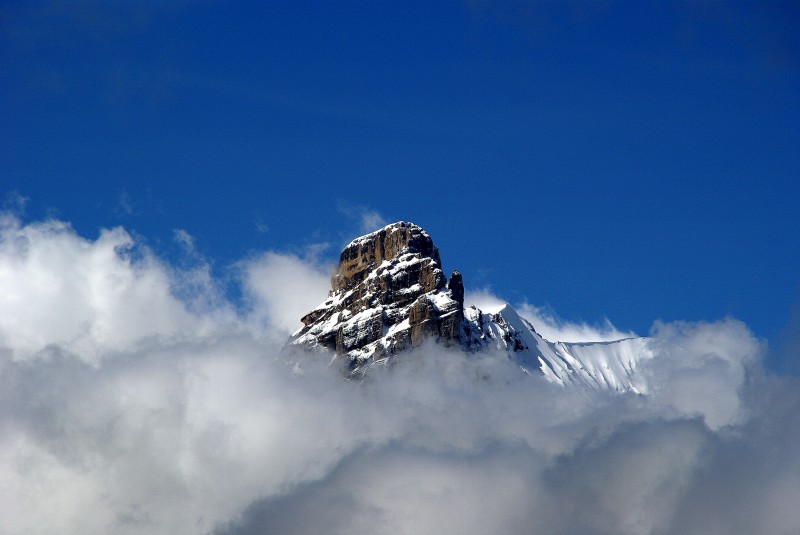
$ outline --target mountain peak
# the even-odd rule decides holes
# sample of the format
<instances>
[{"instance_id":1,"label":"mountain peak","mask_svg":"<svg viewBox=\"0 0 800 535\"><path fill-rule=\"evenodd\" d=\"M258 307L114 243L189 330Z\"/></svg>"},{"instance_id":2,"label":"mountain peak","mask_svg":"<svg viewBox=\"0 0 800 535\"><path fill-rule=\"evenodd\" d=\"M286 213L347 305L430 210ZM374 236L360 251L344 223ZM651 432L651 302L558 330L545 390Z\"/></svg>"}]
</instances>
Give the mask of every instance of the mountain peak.
<instances>
[{"instance_id":1,"label":"mountain peak","mask_svg":"<svg viewBox=\"0 0 800 535\"><path fill-rule=\"evenodd\" d=\"M438 250L429 235L420 227L412 223L401 221L386 226L381 229L355 239L348 244L342 251L337 269L332 279L332 292L351 290L367 277L369 273L384 262L391 262L403 254L417 254L420 259L428 259L437 266L441 264ZM443 276L430 281L437 289L445 285Z\"/></svg>"},{"instance_id":2,"label":"mountain peak","mask_svg":"<svg viewBox=\"0 0 800 535\"><path fill-rule=\"evenodd\" d=\"M412 223L400 221L351 241L341 252L339 263L331 279L331 288L327 300L302 318L303 327L293 335L290 344L311 348L327 348L350 360L351 368L357 370L365 365L420 344L428 335L447 341L458 339L463 313L463 286L460 273L454 270L453 283L449 286L441 268L439 253L430 236L420 227Z\"/></svg>"},{"instance_id":3,"label":"mountain peak","mask_svg":"<svg viewBox=\"0 0 800 535\"><path fill-rule=\"evenodd\" d=\"M331 289L326 300L302 318L303 327L292 335L287 346L330 351L348 363L351 373L360 375L373 365L421 344L425 339L432 338L446 345L457 346L468 352L490 349L505 353L527 373L538 370L548 381L562 385L580 383L592 389L644 392L646 387L636 373L637 361L650 357L647 339L633 338L610 343L565 344L546 340L508 304L494 313L485 313L474 306L464 307L464 285L461 273L454 269L448 281L442 272L439 252L430 236L420 227L412 223L400 221L355 239L345 246L340 255L339 263L331 279Z\"/></svg>"}]
</instances>

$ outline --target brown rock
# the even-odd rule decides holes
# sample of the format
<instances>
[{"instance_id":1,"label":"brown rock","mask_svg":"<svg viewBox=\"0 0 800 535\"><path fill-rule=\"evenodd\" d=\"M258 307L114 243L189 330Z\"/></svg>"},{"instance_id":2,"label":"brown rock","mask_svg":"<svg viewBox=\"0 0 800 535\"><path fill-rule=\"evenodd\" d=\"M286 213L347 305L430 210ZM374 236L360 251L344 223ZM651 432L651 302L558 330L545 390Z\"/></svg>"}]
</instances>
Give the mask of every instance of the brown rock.
<instances>
[{"instance_id":1,"label":"brown rock","mask_svg":"<svg viewBox=\"0 0 800 535\"><path fill-rule=\"evenodd\" d=\"M326 301L302 318L304 327L294 334L289 344L310 347L324 347L350 359L352 368L357 369L373 360L397 353L410 346L416 346L429 336L447 341L459 339L463 314L463 285L460 273L454 270L449 285L443 274L438 250L426 232L412 223L399 222L352 241L341 253L339 264L331 280L331 289Z\"/></svg>"}]
</instances>

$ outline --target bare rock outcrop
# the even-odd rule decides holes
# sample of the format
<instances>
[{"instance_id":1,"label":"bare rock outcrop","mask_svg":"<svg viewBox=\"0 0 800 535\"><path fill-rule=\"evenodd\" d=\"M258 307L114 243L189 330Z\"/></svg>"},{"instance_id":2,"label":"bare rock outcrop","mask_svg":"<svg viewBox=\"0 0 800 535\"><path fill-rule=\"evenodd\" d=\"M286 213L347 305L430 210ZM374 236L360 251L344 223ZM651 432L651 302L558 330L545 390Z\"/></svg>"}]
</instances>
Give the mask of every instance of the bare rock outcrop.
<instances>
[{"instance_id":1,"label":"bare rock outcrop","mask_svg":"<svg viewBox=\"0 0 800 535\"><path fill-rule=\"evenodd\" d=\"M428 336L447 342L459 340L463 314L464 291L460 273L454 271L449 283L443 273L438 250L428 234L414 223L397 222L372 233L353 240L341 252L338 266L331 280L331 289L326 300L302 318L303 327L293 335L289 345L309 348L324 347L349 360L352 369L357 369L374 361L418 345Z\"/></svg>"}]
</instances>

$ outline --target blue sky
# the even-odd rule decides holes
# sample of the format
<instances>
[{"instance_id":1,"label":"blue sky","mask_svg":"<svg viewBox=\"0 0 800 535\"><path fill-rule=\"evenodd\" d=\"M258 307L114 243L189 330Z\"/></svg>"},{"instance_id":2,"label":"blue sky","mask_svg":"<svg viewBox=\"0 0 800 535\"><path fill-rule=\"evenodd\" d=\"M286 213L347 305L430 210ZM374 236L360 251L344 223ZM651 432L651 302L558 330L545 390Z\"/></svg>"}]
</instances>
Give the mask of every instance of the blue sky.
<instances>
[{"instance_id":1,"label":"blue sky","mask_svg":"<svg viewBox=\"0 0 800 535\"><path fill-rule=\"evenodd\" d=\"M0 475L0 533L156 534L471 533L800 533L800 184L800 10L796 2L211 2L104 1L0 2ZM504 351L463 354L431 341L371 372L370 381L343 381L326 353L287 354L281 350L300 317L323 299L340 247L363 232L400 219L424 226L440 249L445 271L460 269L470 299L501 297L563 339L632 331L650 335L630 372L647 387L643 395L560 386L526 373Z\"/></svg>"},{"instance_id":2,"label":"blue sky","mask_svg":"<svg viewBox=\"0 0 800 535\"><path fill-rule=\"evenodd\" d=\"M800 331L797 309L800 298L800 105L800 19L796 3L559 2L549 3L424 2L418 3L8 2L0 10L0 191L12 210L19 195L28 198L23 215L28 222L53 217L70 222L80 235L94 239L100 229L121 225L166 258L176 255L174 229L185 230L222 279L232 264L258 251L315 251L332 261L343 244L362 232L363 218L412 221L426 228L439 246L446 271L458 267L468 288L487 288L508 301L549 307L564 319L594 323L608 318L620 329L646 334L653 321L740 319L775 348L791 346ZM772 357L772 366L783 367L782 357Z\"/></svg>"}]
</instances>

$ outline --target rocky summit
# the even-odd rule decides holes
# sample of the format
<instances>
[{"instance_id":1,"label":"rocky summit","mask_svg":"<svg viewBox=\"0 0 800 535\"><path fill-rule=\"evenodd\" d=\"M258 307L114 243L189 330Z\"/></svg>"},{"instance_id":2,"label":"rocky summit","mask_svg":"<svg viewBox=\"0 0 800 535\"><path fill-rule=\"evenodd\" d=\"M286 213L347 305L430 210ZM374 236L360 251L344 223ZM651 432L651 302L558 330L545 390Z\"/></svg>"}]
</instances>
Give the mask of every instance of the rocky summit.
<instances>
[{"instance_id":1,"label":"rocky summit","mask_svg":"<svg viewBox=\"0 0 800 535\"><path fill-rule=\"evenodd\" d=\"M303 327L292 335L286 347L331 352L336 359L345 360L352 374L361 375L373 365L386 362L393 356L415 347L428 339L469 352L493 349L515 360L526 373L538 372L548 380L562 385L582 383L592 388L644 393L646 386L636 372L637 363L651 356L646 338L633 337L611 342L579 343L550 342L539 335L531 323L522 317L509 305L485 312L474 306L465 307L465 293L461 272L453 270L448 280L443 273L439 252L430 236L418 225L400 221L351 241L341 252L338 265L331 279L331 289L325 301L302 318Z\"/></svg>"},{"instance_id":2,"label":"rocky summit","mask_svg":"<svg viewBox=\"0 0 800 535\"><path fill-rule=\"evenodd\" d=\"M349 360L353 368L359 368L368 363L418 345L427 337L432 336L447 343L459 340L459 330L463 317L463 287L460 274L454 270L449 283L443 273L438 250L429 235L414 223L397 222L351 242L342 250L338 266L333 276L328 298L315 309L302 318L303 328L293 335L291 343L311 348L322 346Z\"/></svg>"}]
</instances>

